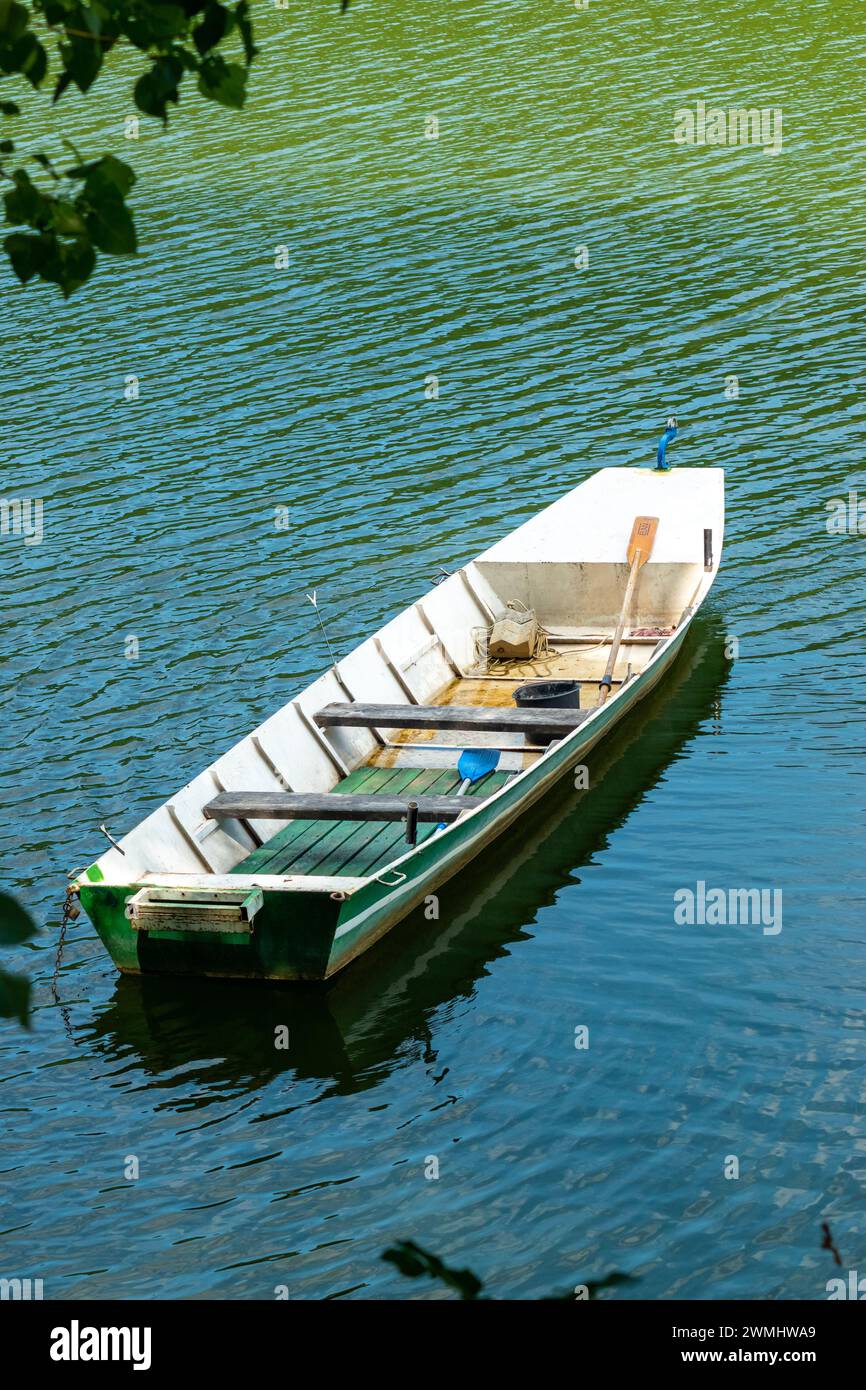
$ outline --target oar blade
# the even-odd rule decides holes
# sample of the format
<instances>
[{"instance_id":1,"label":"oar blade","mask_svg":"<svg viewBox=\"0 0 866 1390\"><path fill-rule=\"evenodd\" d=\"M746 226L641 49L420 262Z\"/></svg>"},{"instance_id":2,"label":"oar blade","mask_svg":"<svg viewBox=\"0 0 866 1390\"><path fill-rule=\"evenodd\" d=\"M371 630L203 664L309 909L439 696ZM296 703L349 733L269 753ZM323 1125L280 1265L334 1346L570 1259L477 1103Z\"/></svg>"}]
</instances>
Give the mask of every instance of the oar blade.
<instances>
[{"instance_id":1,"label":"oar blade","mask_svg":"<svg viewBox=\"0 0 866 1390\"><path fill-rule=\"evenodd\" d=\"M461 780L461 785L457 794L461 795L470 786L495 770L499 762L500 756L500 750L487 748L465 749L459 757L457 770ZM442 822L436 827L437 831L447 829L447 822Z\"/></svg>"},{"instance_id":2,"label":"oar blade","mask_svg":"<svg viewBox=\"0 0 866 1390\"><path fill-rule=\"evenodd\" d=\"M637 568L641 567L649 558L652 552L659 523L658 517L638 516L634 522L627 552L627 559L630 568L637 559Z\"/></svg>"},{"instance_id":3,"label":"oar blade","mask_svg":"<svg viewBox=\"0 0 866 1390\"><path fill-rule=\"evenodd\" d=\"M498 749L479 748L463 750L458 762L458 773L462 780L472 784L495 770L499 761L500 753Z\"/></svg>"},{"instance_id":4,"label":"oar blade","mask_svg":"<svg viewBox=\"0 0 866 1390\"><path fill-rule=\"evenodd\" d=\"M627 551L629 573L619 618L613 636L604 675L600 684L599 705L604 704L612 688L612 679L629 609L637 581L638 572L651 556L659 523L657 517L637 516L634 521Z\"/></svg>"}]
</instances>

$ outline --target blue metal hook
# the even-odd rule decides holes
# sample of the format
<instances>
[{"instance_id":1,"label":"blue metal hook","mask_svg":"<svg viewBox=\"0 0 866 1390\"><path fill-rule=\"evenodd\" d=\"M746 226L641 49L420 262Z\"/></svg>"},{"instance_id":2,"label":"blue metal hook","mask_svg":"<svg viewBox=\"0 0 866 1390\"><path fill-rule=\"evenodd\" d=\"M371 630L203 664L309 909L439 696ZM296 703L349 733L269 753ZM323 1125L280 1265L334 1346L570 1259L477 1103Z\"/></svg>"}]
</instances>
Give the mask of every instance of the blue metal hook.
<instances>
[{"instance_id":1,"label":"blue metal hook","mask_svg":"<svg viewBox=\"0 0 866 1390\"><path fill-rule=\"evenodd\" d=\"M666 463L666 451L668 444L674 441L678 434L677 418L673 415L668 417L664 432L658 444L656 470L668 471L670 466Z\"/></svg>"}]
</instances>

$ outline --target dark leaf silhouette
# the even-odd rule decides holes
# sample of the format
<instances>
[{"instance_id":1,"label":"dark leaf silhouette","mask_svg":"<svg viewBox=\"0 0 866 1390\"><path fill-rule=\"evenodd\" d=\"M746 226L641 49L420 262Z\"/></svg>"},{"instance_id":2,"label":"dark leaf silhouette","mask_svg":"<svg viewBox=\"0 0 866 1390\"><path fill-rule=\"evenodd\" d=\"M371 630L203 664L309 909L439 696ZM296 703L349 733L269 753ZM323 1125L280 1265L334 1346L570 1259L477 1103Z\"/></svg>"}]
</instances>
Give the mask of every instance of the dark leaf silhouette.
<instances>
[{"instance_id":1,"label":"dark leaf silhouette","mask_svg":"<svg viewBox=\"0 0 866 1390\"><path fill-rule=\"evenodd\" d=\"M29 1027L30 983L26 977L10 973L0 968L0 1018L10 1018L18 1020L24 1027ZM35 924L29 916L8 894L0 893L0 945L14 945L30 939L36 932Z\"/></svg>"},{"instance_id":2,"label":"dark leaf silhouette","mask_svg":"<svg viewBox=\"0 0 866 1390\"><path fill-rule=\"evenodd\" d=\"M440 1281L456 1291L462 1299L474 1299L478 1297L483 1286L481 1282L471 1271L451 1269L441 1260L412 1241L401 1241L383 1253L382 1258L394 1264L401 1273L410 1278L425 1277Z\"/></svg>"},{"instance_id":3,"label":"dark leaf silhouette","mask_svg":"<svg viewBox=\"0 0 866 1390\"><path fill-rule=\"evenodd\" d=\"M822 1241L821 1248L828 1250L832 1253L836 1265L841 1266L843 1262L839 1251L833 1239L831 1231L828 1223L824 1222L821 1227L822 1233Z\"/></svg>"},{"instance_id":4,"label":"dark leaf silhouette","mask_svg":"<svg viewBox=\"0 0 866 1390\"><path fill-rule=\"evenodd\" d=\"M411 1240L398 1242L383 1253L382 1259L391 1263L405 1276L411 1278L424 1277L439 1281L455 1291L461 1299L472 1300L488 1298L483 1292L484 1284L470 1269L452 1269L438 1257ZM602 1279L594 1281L586 1281L579 1286L579 1294L573 1288L564 1292L543 1296L542 1301L564 1301L573 1302L582 1297L593 1300L601 1290L636 1281L631 1276L618 1271L613 1271Z\"/></svg>"}]
</instances>

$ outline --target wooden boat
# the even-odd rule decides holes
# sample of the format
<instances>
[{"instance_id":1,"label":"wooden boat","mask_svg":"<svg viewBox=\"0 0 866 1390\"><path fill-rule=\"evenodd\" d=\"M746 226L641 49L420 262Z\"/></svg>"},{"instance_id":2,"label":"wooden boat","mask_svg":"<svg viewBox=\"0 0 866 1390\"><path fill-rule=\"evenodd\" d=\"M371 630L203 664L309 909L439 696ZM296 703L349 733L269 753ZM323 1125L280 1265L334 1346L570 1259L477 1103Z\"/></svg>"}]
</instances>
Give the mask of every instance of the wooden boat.
<instances>
[{"instance_id":1,"label":"wooden boat","mask_svg":"<svg viewBox=\"0 0 866 1390\"><path fill-rule=\"evenodd\" d=\"M337 973L422 903L429 906L431 932L437 932L435 892L561 779L574 776L590 748L648 692L670 666L717 573L723 539L724 477L722 469L661 470L603 468L405 609L183 788L81 874L72 886L120 970L282 980L323 980ZM580 688L580 707L520 708L513 701L515 689L535 682L566 681ZM503 661L492 655L507 616L520 626L527 611L538 626L531 652ZM469 750L496 765L467 790L457 764Z\"/></svg>"},{"instance_id":2,"label":"wooden boat","mask_svg":"<svg viewBox=\"0 0 866 1390\"><path fill-rule=\"evenodd\" d=\"M694 634L666 678L590 755L590 787L576 794L567 778L473 862L473 872L460 874L439 890L440 916L434 927L420 908L378 946L324 986L297 986L291 1002L291 1049L261 1049L260 1038L286 1023L286 987L279 982L258 981L254 990L234 989L236 982L153 974L119 977L110 999L94 1011L89 1035L94 1045L146 1068L153 1078L169 1072L200 1088L234 1088L241 1077L248 1092L267 1084L281 1072L324 1082L341 1092L377 1086L411 1052L424 1051L429 1041L429 1019L438 1008L470 997L499 959L529 947L538 926L535 914L551 904L566 881L579 882L582 872L688 748L723 690L733 664L724 657L723 626L712 620ZM79 974L67 976L63 1000L74 1004L77 990L88 987ZM579 987L591 992L594 982L588 978ZM662 718L670 700L673 718Z\"/></svg>"}]
</instances>

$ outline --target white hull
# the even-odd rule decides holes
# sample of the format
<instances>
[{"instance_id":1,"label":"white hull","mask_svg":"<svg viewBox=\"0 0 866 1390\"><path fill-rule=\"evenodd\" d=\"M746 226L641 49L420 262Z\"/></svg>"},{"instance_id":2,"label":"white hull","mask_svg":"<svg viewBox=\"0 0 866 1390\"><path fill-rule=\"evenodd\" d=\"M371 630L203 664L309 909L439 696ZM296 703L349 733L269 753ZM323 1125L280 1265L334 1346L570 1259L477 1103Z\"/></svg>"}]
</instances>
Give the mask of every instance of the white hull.
<instances>
[{"instance_id":1,"label":"white hull","mask_svg":"<svg viewBox=\"0 0 866 1390\"><path fill-rule=\"evenodd\" d=\"M657 683L677 653L693 616L705 599L719 566L724 524L724 487L721 469L657 471L614 468L602 470L408 607L184 787L92 865L75 884L121 969L160 968L142 965L141 936L118 942L117 908L142 887L177 888L191 895L262 888L267 903L329 899L331 940L324 960L296 966L297 975L329 976L366 948L455 873L575 766L622 715ZM327 793L351 789L354 778L412 778L414 769L453 771L461 747L486 745L500 748L499 786L489 786L482 803L412 848L384 835L367 839L394 847L382 863L360 852L335 872L322 848L319 872L299 855L281 872L277 852L292 822L248 817L213 819L205 811L221 793ZM552 670L581 682L581 700L589 702L582 724L543 751L529 736L467 732L405 734L368 727L322 727L317 718L335 705L418 708L460 706L511 708L510 688L524 676L504 675L484 655L485 634L510 603L535 610L553 651L526 669L531 676ZM640 571L612 694L596 706L598 680L628 582L626 549L633 520L641 514L660 518L652 556ZM283 979L286 973L259 960L236 972ZM337 842L322 831L322 847Z\"/></svg>"}]
</instances>

